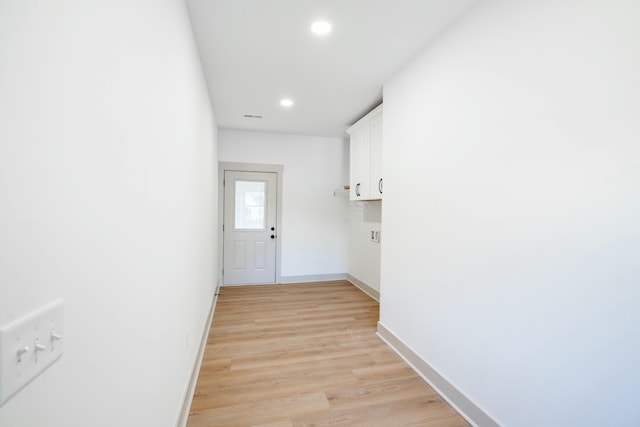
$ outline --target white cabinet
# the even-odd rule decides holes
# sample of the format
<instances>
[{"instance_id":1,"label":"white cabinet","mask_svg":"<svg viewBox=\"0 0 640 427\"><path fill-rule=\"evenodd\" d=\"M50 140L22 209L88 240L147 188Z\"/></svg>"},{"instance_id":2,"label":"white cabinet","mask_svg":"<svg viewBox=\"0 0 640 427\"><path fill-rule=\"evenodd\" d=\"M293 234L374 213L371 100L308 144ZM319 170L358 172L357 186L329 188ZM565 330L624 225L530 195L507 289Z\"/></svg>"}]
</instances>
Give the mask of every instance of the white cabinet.
<instances>
[{"instance_id":1,"label":"white cabinet","mask_svg":"<svg viewBox=\"0 0 640 427\"><path fill-rule=\"evenodd\" d=\"M349 128L347 132L350 136L350 200L378 200L382 199L383 184L382 173L382 104Z\"/></svg>"},{"instance_id":2,"label":"white cabinet","mask_svg":"<svg viewBox=\"0 0 640 427\"><path fill-rule=\"evenodd\" d=\"M383 123L382 110L380 107L380 113L374 116L371 121L370 160L370 195L372 199L382 199L383 187L382 162L383 132Z\"/></svg>"}]
</instances>

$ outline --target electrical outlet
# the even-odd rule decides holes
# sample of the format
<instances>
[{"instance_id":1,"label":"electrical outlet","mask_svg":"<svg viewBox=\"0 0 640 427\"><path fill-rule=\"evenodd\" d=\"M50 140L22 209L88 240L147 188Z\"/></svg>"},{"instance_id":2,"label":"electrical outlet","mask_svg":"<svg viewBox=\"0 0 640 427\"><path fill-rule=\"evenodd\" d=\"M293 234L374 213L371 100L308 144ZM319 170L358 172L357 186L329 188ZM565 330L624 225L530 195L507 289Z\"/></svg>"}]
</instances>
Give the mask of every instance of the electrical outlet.
<instances>
[{"instance_id":1,"label":"electrical outlet","mask_svg":"<svg viewBox=\"0 0 640 427\"><path fill-rule=\"evenodd\" d=\"M62 319L63 300L59 299L0 328L0 406L28 384L61 357L63 348L62 341L63 336Z\"/></svg>"},{"instance_id":2,"label":"electrical outlet","mask_svg":"<svg viewBox=\"0 0 640 427\"><path fill-rule=\"evenodd\" d=\"M370 241L372 242L379 243L380 235L380 231L378 230L371 230L370 233Z\"/></svg>"}]
</instances>

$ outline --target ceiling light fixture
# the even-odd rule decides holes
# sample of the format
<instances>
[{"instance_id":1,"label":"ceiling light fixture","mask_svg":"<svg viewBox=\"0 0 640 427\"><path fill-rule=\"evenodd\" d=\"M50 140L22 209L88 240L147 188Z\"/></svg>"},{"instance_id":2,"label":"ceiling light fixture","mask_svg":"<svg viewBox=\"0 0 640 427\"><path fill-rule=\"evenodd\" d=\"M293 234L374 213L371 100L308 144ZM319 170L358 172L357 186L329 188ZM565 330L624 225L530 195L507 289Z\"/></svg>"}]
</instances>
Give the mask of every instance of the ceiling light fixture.
<instances>
[{"instance_id":1,"label":"ceiling light fixture","mask_svg":"<svg viewBox=\"0 0 640 427\"><path fill-rule=\"evenodd\" d=\"M280 101L280 105L284 107L290 107L294 104L292 100L290 99L285 98Z\"/></svg>"},{"instance_id":2,"label":"ceiling light fixture","mask_svg":"<svg viewBox=\"0 0 640 427\"><path fill-rule=\"evenodd\" d=\"M319 35L326 35L331 32L332 28L332 26L329 22L325 21L315 21L311 26L311 31L316 34Z\"/></svg>"}]
</instances>

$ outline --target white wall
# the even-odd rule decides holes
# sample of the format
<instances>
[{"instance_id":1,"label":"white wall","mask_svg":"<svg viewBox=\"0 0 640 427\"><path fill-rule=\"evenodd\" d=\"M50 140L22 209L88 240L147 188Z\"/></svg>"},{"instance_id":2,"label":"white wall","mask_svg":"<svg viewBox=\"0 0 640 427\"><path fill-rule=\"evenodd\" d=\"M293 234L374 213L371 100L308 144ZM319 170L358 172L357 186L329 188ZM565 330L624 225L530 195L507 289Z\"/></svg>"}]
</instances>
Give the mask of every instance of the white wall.
<instances>
[{"instance_id":1,"label":"white wall","mask_svg":"<svg viewBox=\"0 0 640 427\"><path fill-rule=\"evenodd\" d=\"M370 241L370 234L372 230L381 231L381 201L368 201L364 202L349 202L349 241L348 264L348 274L354 278L378 292L380 291L380 262L381 246L384 238L381 233L380 243Z\"/></svg>"},{"instance_id":2,"label":"white wall","mask_svg":"<svg viewBox=\"0 0 640 427\"><path fill-rule=\"evenodd\" d=\"M64 356L0 409L0 425L9 427L173 426L180 409L216 284L216 239L217 189L216 128L183 0L117 0L104 2L4 0L0 4L0 326L58 297L64 298Z\"/></svg>"},{"instance_id":3,"label":"white wall","mask_svg":"<svg viewBox=\"0 0 640 427\"><path fill-rule=\"evenodd\" d=\"M279 235L282 247L281 273L283 281L304 276L331 275L345 275L347 270L347 222L346 203L333 195L334 190L341 188L347 180L344 168L344 140L340 138L319 137L220 129L218 160L228 162L254 163L283 165L283 223Z\"/></svg>"},{"instance_id":4,"label":"white wall","mask_svg":"<svg viewBox=\"0 0 640 427\"><path fill-rule=\"evenodd\" d=\"M385 156L384 244L382 248L381 322L453 384L504 426L636 426L640 424L640 170L640 2L629 0L603 1L562 0L482 2L385 84L384 150Z\"/></svg>"}]
</instances>

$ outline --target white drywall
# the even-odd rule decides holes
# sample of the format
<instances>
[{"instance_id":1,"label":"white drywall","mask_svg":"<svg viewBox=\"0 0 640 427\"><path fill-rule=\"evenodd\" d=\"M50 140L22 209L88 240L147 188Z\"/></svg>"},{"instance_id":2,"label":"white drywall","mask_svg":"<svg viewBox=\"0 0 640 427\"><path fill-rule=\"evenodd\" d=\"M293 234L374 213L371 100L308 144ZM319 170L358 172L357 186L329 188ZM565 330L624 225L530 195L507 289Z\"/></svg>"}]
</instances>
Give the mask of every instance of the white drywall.
<instances>
[{"instance_id":1,"label":"white drywall","mask_svg":"<svg viewBox=\"0 0 640 427\"><path fill-rule=\"evenodd\" d=\"M285 281L287 277L345 274L347 270L347 202L333 195L335 189L341 188L347 180L344 165L344 140L340 138L319 137L222 129L219 132L219 161L231 162L283 165L283 223L279 235L282 247L281 275Z\"/></svg>"},{"instance_id":2,"label":"white drywall","mask_svg":"<svg viewBox=\"0 0 640 427\"><path fill-rule=\"evenodd\" d=\"M51 1L0 1L0 326L56 298L64 298L64 353L61 359L0 409L0 425L9 427L174 426L181 407L216 284L217 149L215 124L184 2L175 0Z\"/></svg>"},{"instance_id":3,"label":"white drywall","mask_svg":"<svg viewBox=\"0 0 640 427\"><path fill-rule=\"evenodd\" d=\"M563 0L480 2L472 11L385 83L384 150L385 191L381 289L381 323L503 426L636 426L640 424L640 170L640 2L628 0L602 1Z\"/></svg>"},{"instance_id":4,"label":"white drywall","mask_svg":"<svg viewBox=\"0 0 640 427\"><path fill-rule=\"evenodd\" d=\"M349 241L348 264L348 274L377 291L380 291L380 261L381 245L383 241L383 235L379 234L380 237L379 242L371 242L371 231L376 231L381 232L381 201L366 201L364 202L349 202Z\"/></svg>"}]
</instances>

